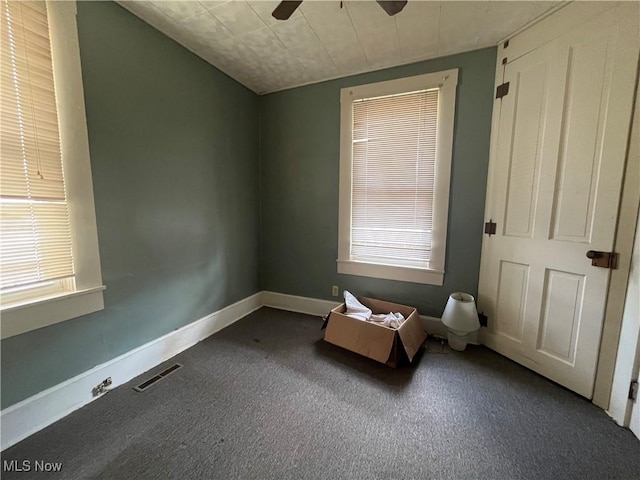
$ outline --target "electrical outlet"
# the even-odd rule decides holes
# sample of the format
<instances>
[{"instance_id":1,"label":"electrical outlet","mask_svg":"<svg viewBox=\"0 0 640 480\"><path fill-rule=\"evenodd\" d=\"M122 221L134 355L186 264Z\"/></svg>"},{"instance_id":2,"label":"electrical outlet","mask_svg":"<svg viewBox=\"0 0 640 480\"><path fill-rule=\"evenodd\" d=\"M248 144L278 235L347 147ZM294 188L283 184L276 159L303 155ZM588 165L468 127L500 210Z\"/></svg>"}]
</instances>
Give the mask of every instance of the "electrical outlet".
<instances>
[{"instance_id":1,"label":"electrical outlet","mask_svg":"<svg viewBox=\"0 0 640 480\"><path fill-rule=\"evenodd\" d=\"M335 286L332 286L332 297L333 295L335 297L339 295L339 287L337 285L333 285Z\"/></svg>"},{"instance_id":2,"label":"electrical outlet","mask_svg":"<svg viewBox=\"0 0 640 480\"><path fill-rule=\"evenodd\" d=\"M92 393L94 397L102 394L107 392L108 387L112 385L112 381L111 377L108 377L95 387L92 389Z\"/></svg>"}]
</instances>

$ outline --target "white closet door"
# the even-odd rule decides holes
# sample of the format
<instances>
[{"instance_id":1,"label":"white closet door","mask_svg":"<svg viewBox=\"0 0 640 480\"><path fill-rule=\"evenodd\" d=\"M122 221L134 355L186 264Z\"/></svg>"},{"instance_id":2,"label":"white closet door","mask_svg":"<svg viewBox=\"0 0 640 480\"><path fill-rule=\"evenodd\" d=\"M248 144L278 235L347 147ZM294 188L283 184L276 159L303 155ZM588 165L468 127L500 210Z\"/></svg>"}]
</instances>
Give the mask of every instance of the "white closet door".
<instances>
[{"instance_id":1,"label":"white closet door","mask_svg":"<svg viewBox=\"0 0 640 480\"><path fill-rule=\"evenodd\" d=\"M484 338L487 346L586 397L592 397L610 270L592 265L586 254L590 250L608 252L613 248L638 61L639 39L637 9L628 5L612 9L517 58L509 59L504 67L504 82L509 82L509 93L493 106L500 109L498 130L493 139L485 220L492 219L497 225L495 236L484 236L478 305L489 316L489 327Z\"/></svg>"}]
</instances>

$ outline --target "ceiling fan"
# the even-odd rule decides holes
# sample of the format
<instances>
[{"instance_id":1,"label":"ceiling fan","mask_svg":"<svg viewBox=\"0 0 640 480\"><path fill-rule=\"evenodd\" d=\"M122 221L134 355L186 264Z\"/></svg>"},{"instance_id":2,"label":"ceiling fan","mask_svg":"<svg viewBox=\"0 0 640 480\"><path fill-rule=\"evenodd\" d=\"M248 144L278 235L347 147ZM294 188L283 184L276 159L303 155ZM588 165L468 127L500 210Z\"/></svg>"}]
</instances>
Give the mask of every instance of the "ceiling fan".
<instances>
[{"instance_id":1,"label":"ceiling fan","mask_svg":"<svg viewBox=\"0 0 640 480\"><path fill-rule=\"evenodd\" d=\"M302 0L284 0L279 3L272 13L273 17L279 20L287 20L294 12L302 2ZM404 8L407 3L407 0L376 0L383 10L390 16L392 16L398 13Z\"/></svg>"}]
</instances>

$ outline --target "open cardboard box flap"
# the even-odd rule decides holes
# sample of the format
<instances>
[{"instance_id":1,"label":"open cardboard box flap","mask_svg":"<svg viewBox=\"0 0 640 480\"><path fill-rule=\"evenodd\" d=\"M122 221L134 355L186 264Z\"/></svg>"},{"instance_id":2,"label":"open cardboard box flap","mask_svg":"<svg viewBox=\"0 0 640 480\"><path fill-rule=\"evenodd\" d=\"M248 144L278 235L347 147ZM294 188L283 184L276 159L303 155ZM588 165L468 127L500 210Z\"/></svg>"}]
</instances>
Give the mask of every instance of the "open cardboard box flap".
<instances>
[{"instance_id":1,"label":"open cardboard box flap","mask_svg":"<svg viewBox=\"0 0 640 480\"><path fill-rule=\"evenodd\" d=\"M361 303L371 309L374 314L396 312L400 312L406 319L399 329L394 329L375 323L359 320L345 315L346 307L343 303L331 311L324 338L328 342L394 367L400 363L400 348L395 342L401 343L409 361L413 359L426 337L417 312L415 308L375 299L363 297L357 297Z\"/></svg>"},{"instance_id":2,"label":"open cardboard box flap","mask_svg":"<svg viewBox=\"0 0 640 480\"><path fill-rule=\"evenodd\" d=\"M398 330L402 345L403 345L409 360L411 362L426 338L426 334L420 322L418 313L416 311L415 315L419 321L405 321Z\"/></svg>"}]
</instances>

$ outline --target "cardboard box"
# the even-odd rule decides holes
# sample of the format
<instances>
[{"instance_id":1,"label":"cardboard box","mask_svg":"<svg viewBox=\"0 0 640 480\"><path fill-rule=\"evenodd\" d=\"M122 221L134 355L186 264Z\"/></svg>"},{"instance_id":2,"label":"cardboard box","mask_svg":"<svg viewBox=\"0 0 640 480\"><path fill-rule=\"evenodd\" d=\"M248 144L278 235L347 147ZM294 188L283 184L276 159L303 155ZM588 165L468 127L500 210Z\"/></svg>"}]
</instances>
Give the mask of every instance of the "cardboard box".
<instances>
[{"instance_id":1,"label":"cardboard box","mask_svg":"<svg viewBox=\"0 0 640 480\"><path fill-rule=\"evenodd\" d=\"M422 326L417 310L411 307L364 297L357 297L360 302L372 310L373 314L383 314L400 312L406 320L397 330L372 322L355 319L344 314L346 310L345 303L331 310L327 323L324 340L331 343L385 364L394 368L407 361L411 362L422 345L427 335Z\"/></svg>"}]
</instances>

